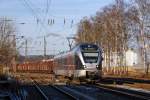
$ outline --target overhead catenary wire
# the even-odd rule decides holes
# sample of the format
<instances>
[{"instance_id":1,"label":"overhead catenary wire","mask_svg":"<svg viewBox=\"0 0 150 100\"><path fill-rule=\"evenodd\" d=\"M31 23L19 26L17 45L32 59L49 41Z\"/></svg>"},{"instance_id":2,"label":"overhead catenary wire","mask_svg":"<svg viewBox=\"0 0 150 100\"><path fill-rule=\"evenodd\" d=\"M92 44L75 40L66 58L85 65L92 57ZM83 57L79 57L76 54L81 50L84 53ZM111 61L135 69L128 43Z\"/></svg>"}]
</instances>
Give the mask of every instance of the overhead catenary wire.
<instances>
[{"instance_id":1,"label":"overhead catenary wire","mask_svg":"<svg viewBox=\"0 0 150 100\"><path fill-rule=\"evenodd\" d=\"M32 2L30 2L30 0L27 1L26 0L18 0L21 1L24 7L27 8L34 17L36 21L37 26L36 26L36 31L38 29L38 26L39 24L38 23L39 23L39 19L40 19L39 16L37 16L36 11L34 11L34 9L32 7L34 7L35 5L34 6ZM29 4L29 3L31 3ZM32 5L30 6L30 5ZM33 6L31 7L31 6ZM39 12L37 11L37 12ZM29 2L29 3L28 3ZM36 33L37 33L37 32Z\"/></svg>"},{"instance_id":2,"label":"overhead catenary wire","mask_svg":"<svg viewBox=\"0 0 150 100\"><path fill-rule=\"evenodd\" d=\"M44 22L40 20L43 18L41 16L37 15L38 11L36 11L30 6L34 6L37 10L37 6L36 8L35 5L31 2L29 1L31 0L26 1L28 0L21 0L24 1L24 6L30 10L31 10L31 12L33 15L38 21L39 23L41 21L43 24ZM49 15L53 18L51 18L53 21L54 23L54 19L60 19L71 20L71 23L73 19L74 20L73 18L69 18L65 17L57 16L51 14L47 14L49 13L49 10L52 0L47 0L46 8L45 15ZM46 19L44 16L43 19Z\"/></svg>"},{"instance_id":3,"label":"overhead catenary wire","mask_svg":"<svg viewBox=\"0 0 150 100\"><path fill-rule=\"evenodd\" d=\"M44 29L46 33L48 31L45 25L44 25L44 22L42 22L42 20L41 20L41 16L39 15L34 11L34 9L30 6L30 4L28 3L28 1L25 0L22 0L25 7L29 9L34 17L36 18L41 25ZM39 17L40 16L40 17Z\"/></svg>"},{"instance_id":4,"label":"overhead catenary wire","mask_svg":"<svg viewBox=\"0 0 150 100\"><path fill-rule=\"evenodd\" d=\"M50 6L51 4L51 0L46 0L46 4L45 13L45 17L44 15L43 19L41 19L43 23L44 23L47 18L49 11ZM41 31L41 26L40 28L38 33L42 32Z\"/></svg>"},{"instance_id":5,"label":"overhead catenary wire","mask_svg":"<svg viewBox=\"0 0 150 100\"><path fill-rule=\"evenodd\" d=\"M40 24L41 24L41 26L38 32L36 33L40 33L41 32L41 28L43 27L46 33L48 31L47 27L44 25L45 21L47 18L47 16L49 12L49 10L52 0L47 0L45 12L45 16L44 16L42 21L42 17L38 14L37 7L35 7L35 5L31 2L29 1L31 0L20 0L23 1L24 6L29 9L34 17L35 17L37 25ZM61 19L65 20L64 24L65 26L65 22L68 20L70 20L70 27L68 28L73 28L71 27L75 25L73 25L75 21L73 20L75 19L65 17L55 16L51 14L49 15L52 17L54 17L47 20L48 25L52 25L55 24L55 20L57 19ZM35 11L33 8L34 6L36 9Z\"/></svg>"},{"instance_id":6,"label":"overhead catenary wire","mask_svg":"<svg viewBox=\"0 0 150 100\"><path fill-rule=\"evenodd\" d=\"M33 3L29 1L31 0L21 0L26 8L30 10L31 14L33 15L37 22L37 26L39 23L41 27L39 28L41 28L38 33L40 33L40 32L42 28L46 31L44 32L48 32L48 30L46 26L45 25L45 21L47 18L47 14L48 16L49 9L51 2L51 0L47 0L45 12L45 14L44 18L40 14L37 10L37 9L34 9L34 6L36 8L35 5L31 4ZM71 28L77 25L78 24L74 24L75 21L73 19L65 17L61 17L55 16L51 14L51 16L52 18L48 20L48 23L52 24L51 25L55 24L55 20L59 18L66 20L65 21L65 25L66 23L66 21L72 23L68 26L70 27L66 27L66 26L62 28L64 29L60 30L59 30L55 33L60 32L61 32L65 29L63 28ZM43 20L41 19L43 18ZM63 38L65 38L64 36Z\"/></svg>"},{"instance_id":7,"label":"overhead catenary wire","mask_svg":"<svg viewBox=\"0 0 150 100\"><path fill-rule=\"evenodd\" d=\"M40 30L36 33L40 33L41 32L41 28L43 27L46 33L47 31L48 33L48 30L46 26L45 27L44 23L46 19L47 14L48 16L48 11L50 10L48 10L50 6L51 2L51 0L47 0L47 4L45 17L42 19L44 20L42 20L40 15L36 13L38 13L38 11L36 11L30 6L33 5L32 3L26 0L22 0L25 7L29 9L34 17L36 18L37 25L40 24L41 24ZM47 21L49 25L51 25L55 24L55 18L61 18L63 17L59 17L51 15L53 17L55 17L50 20L49 18L48 21ZM71 21L70 28L73 28L71 27L75 25L73 25L74 20L73 19L69 19L65 17L65 22L67 20L71 20L70 23Z\"/></svg>"}]
</instances>

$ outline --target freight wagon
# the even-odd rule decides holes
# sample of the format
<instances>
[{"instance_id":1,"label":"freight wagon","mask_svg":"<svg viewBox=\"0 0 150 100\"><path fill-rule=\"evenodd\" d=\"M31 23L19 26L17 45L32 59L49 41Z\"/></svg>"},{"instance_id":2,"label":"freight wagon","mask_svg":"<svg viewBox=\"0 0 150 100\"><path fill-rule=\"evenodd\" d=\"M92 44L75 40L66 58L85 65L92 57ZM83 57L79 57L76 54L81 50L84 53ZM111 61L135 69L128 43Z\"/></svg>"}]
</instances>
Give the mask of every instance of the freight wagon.
<instances>
[{"instance_id":1,"label":"freight wagon","mask_svg":"<svg viewBox=\"0 0 150 100\"><path fill-rule=\"evenodd\" d=\"M52 73L53 65L53 60L51 59L49 60L38 61L30 62L26 62L21 64L17 64L16 68L16 72L22 72L27 73L25 72L34 73Z\"/></svg>"}]
</instances>

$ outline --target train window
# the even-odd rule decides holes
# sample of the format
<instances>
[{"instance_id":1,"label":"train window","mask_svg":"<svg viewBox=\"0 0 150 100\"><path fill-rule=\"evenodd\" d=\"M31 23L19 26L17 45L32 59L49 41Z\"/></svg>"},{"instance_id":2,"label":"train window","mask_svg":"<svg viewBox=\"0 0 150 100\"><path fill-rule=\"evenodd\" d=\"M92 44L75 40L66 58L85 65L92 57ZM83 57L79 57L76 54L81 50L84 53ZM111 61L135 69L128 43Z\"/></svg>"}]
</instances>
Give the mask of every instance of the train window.
<instances>
[{"instance_id":1,"label":"train window","mask_svg":"<svg viewBox=\"0 0 150 100\"><path fill-rule=\"evenodd\" d=\"M98 59L99 53L97 52L82 52L82 53L85 63L96 63Z\"/></svg>"},{"instance_id":2,"label":"train window","mask_svg":"<svg viewBox=\"0 0 150 100\"><path fill-rule=\"evenodd\" d=\"M82 45L80 46L82 51L97 51L98 50L98 46L94 45L86 44L88 45Z\"/></svg>"},{"instance_id":3,"label":"train window","mask_svg":"<svg viewBox=\"0 0 150 100\"><path fill-rule=\"evenodd\" d=\"M96 63L97 62L97 58L93 57L95 58L90 57L86 57L85 59L85 63Z\"/></svg>"},{"instance_id":4,"label":"train window","mask_svg":"<svg viewBox=\"0 0 150 100\"><path fill-rule=\"evenodd\" d=\"M98 57L84 57L85 64L86 63L96 63L98 59Z\"/></svg>"},{"instance_id":5,"label":"train window","mask_svg":"<svg viewBox=\"0 0 150 100\"><path fill-rule=\"evenodd\" d=\"M82 54L86 57L98 57L98 53L84 53Z\"/></svg>"}]
</instances>

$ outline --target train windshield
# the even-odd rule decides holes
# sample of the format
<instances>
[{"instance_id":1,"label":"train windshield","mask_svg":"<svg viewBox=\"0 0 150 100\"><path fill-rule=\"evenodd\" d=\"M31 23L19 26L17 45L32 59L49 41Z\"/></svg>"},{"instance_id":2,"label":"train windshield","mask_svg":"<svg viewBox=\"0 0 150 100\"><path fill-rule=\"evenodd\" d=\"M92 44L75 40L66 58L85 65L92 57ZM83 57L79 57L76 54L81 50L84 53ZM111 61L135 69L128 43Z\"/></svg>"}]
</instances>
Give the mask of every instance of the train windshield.
<instances>
[{"instance_id":1,"label":"train windshield","mask_svg":"<svg viewBox=\"0 0 150 100\"><path fill-rule=\"evenodd\" d=\"M82 53L85 63L97 63L98 58L99 54L99 49L97 45L88 44L86 45L82 45L80 46L81 48Z\"/></svg>"},{"instance_id":2,"label":"train windshield","mask_svg":"<svg viewBox=\"0 0 150 100\"><path fill-rule=\"evenodd\" d=\"M83 52L83 54L82 52L85 63L96 63L97 62L99 53L97 52Z\"/></svg>"}]
</instances>

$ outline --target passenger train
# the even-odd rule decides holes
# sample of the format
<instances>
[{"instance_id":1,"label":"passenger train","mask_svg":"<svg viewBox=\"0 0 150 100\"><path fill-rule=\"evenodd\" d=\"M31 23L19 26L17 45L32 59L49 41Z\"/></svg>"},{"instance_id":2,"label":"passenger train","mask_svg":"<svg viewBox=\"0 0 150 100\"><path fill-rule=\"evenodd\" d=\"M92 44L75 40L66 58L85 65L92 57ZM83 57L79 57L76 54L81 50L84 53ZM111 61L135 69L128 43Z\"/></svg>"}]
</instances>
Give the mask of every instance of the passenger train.
<instances>
[{"instance_id":1,"label":"passenger train","mask_svg":"<svg viewBox=\"0 0 150 100\"><path fill-rule=\"evenodd\" d=\"M74 78L91 78L97 77L97 78L101 77L102 73L102 59L103 61L102 54L102 50L98 45L87 43L81 43L77 45L69 51L55 56L54 59L54 71L55 75L61 75Z\"/></svg>"}]
</instances>

